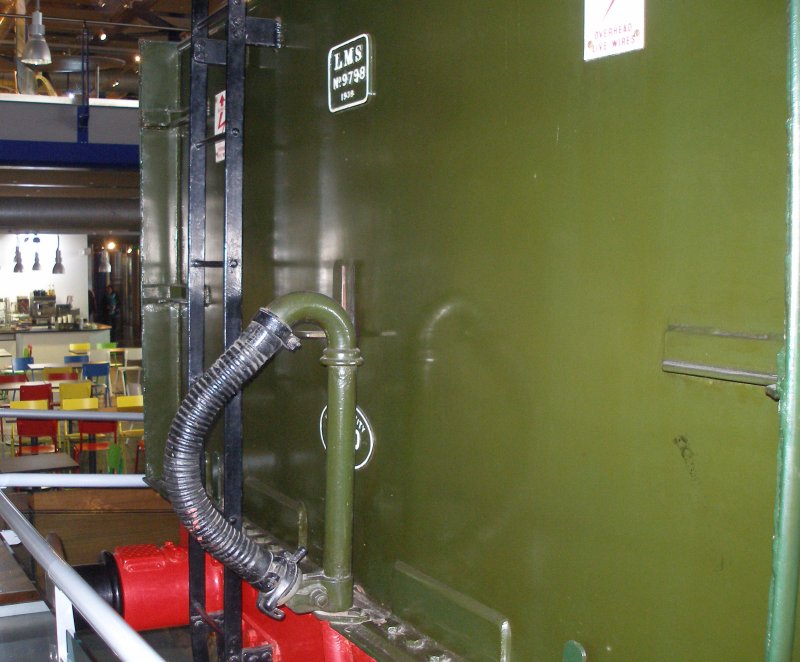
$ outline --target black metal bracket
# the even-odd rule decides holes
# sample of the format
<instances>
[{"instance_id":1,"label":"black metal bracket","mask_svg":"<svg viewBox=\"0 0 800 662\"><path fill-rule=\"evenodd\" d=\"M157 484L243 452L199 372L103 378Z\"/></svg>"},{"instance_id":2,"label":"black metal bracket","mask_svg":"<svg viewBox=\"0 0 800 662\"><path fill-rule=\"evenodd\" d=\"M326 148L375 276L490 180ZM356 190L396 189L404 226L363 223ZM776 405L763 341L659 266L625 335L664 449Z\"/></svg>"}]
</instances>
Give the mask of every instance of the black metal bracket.
<instances>
[{"instance_id":1,"label":"black metal bracket","mask_svg":"<svg viewBox=\"0 0 800 662\"><path fill-rule=\"evenodd\" d=\"M274 19L247 17L245 21L245 43L249 46L279 48L283 47L283 33L281 21ZM202 37L195 37L192 43L192 57L196 62L207 65L225 66L227 41Z\"/></svg>"},{"instance_id":2,"label":"black metal bracket","mask_svg":"<svg viewBox=\"0 0 800 662\"><path fill-rule=\"evenodd\" d=\"M281 20L251 17L245 18L245 34L246 44L252 46L257 46L279 48L283 47L283 30Z\"/></svg>"},{"instance_id":3,"label":"black metal bracket","mask_svg":"<svg viewBox=\"0 0 800 662\"><path fill-rule=\"evenodd\" d=\"M199 629L202 627L206 627L218 634L222 634L222 629L221 625L223 618L222 614L210 615L203 609L199 603L193 603L191 607L191 620L193 629Z\"/></svg>"},{"instance_id":4,"label":"black metal bracket","mask_svg":"<svg viewBox=\"0 0 800 662\"><path fill-rule=\"evenodd\" d=\"M226 41L208 38L194 37L192 41L192 57L195 62L206 65L217 65L221 66L225 65L225 61Z\"/></svg>"}]
</instances>

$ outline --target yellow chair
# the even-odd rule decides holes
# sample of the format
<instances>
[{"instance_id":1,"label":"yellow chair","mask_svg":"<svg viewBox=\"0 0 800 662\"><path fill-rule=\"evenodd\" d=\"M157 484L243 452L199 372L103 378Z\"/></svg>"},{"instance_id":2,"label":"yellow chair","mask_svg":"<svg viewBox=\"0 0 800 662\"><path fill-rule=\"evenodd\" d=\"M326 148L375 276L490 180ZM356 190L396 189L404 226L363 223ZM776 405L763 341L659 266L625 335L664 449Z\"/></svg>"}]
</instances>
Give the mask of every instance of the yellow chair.
<instances>
[{"instance_id":1,"label":"yellow chair","mask_svg":"<svg viewBox=\"0 0 800 662\"><path fill-rule=\"evenodd\" d=\"M41 450L48 452L55 452L58 441L58 420L29 419L19 418L15 422L16 433L19 440L19 446L16 451L16 455L29 454L37 454ZM49 410L49 402L46 398L41 400L17 400L10 403L11 408L17 410ZM50 437L53 441L52 445L42 445L37 443L40 437ZM27 447L22 446L22 437L28 437L32 440L37 439L36 444L32 443Z\"/></svg>"},{"instance_id":2,"label":"yellow chair","mask_svg":"<svg viewBox=\"0 0 800 662\"><path fill-rule=\"evenodd\" d=\"M120 420L119 427L119 435L124 439L126 444L129 440L134 439L137 445L136 452L135 470L138 474L139 456L140 452L144 451L144 429L137 427L132 422L130 425L135 427L124 427L124 423ZM130 410L138 410L143 408L143 395L119 395L116 400L117 409L121 411Z\"/></svg>"},{"instance_id":3,"label":"yellow chair","mask_svg":"<svg viewBox=\"0 0 800 662\"><path fill-rule=\"evenodd\" d=\"M121 395L117 397L117 409L127 409L142 408L144 404L142 395Z\"/></svg>"},{"instance_id":4,"label":"yellow chair","mask_svg":"<svg viewBox=\"0 0 800 662\"><path fill-rule=\"evenodd\" d=\"M87 398L91 398L92 382L87 380L81 380L83 381L66 382L62 383L59 388L59 394L60 400L67 400Z\"/></svg>"},{"instance_id":5,"label":"yellow chair","mask_svg":"<svg viewBox=\"0 0 800 662\"><path fill-rule=\"evenodd\" d=\"M91 347L91 343L73 343L69 344L69 349L70 353L75 354L88 354Z\"/></svg>"}]
</instances>

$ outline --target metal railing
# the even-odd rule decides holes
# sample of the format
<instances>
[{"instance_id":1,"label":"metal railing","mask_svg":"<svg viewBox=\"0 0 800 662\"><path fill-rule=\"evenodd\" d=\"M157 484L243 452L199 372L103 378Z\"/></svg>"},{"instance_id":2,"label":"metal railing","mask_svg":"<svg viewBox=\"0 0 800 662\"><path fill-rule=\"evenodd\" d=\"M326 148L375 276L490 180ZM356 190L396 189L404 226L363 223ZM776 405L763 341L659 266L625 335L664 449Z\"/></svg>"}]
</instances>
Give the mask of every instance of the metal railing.
<instances>
[{"instance_id":1,"label":"metal railing","mask_svg":"<svg viewBox=\"0 0 800 662\"><path fill-rule=\"evenodd\" d=\"M1 408L0 413L0 418L19 418L41 420L98 421L140 422L144 420L143 412L124 411L108 412L93 410L71 410L49 409L36 410L22 409L11 409Z\"/></svg>"},{"instance_id":2,"label":"metal railing","mask_svg":"<svg viewBox=\"0 0 800 662\"><path fill-rule=\"evenodd\" d=\"M62 662L70 662L68 640L74 636L73 605L91 627L123 662L164 662L163 658L143 640L138 633L79 576L77 572L56 554L53 549L0 489L0 516L13 531L55 586L54 608L56 617L58 660ZM4 487L18 486L63 487L146 487L143 475L71 475L49 474L30 475L22 474L7 474L0 476Z\"/></svg>"}]
</instances>

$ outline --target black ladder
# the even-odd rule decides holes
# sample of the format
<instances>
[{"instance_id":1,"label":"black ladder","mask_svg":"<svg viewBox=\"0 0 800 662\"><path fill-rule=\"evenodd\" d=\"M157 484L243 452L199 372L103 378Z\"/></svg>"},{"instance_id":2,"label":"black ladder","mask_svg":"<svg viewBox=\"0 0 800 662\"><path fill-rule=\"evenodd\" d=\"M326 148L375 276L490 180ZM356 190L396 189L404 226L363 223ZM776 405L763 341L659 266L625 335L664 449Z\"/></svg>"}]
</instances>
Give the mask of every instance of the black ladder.
<instances>
[{"instance_id":1,"label":"black ladder","mask_svg":"<svg viewBox=\"0 0 800 662\"><path fill-rule=\"evenodd\" d=\"M281 25L277 20L246 17L245 0L229 0L226 10L209 15L208 0L192 0L188 178L188 252L186 345L187 349L187 386L191 385L204 372L206 268L222 268L224 297L224 345L227 349L240 335L242 327L242 239L245 53L247 45L281 47ZM189 539L189 568L190 624L194 659L200 662L208 661L208 639L213 629L219 636L219 657L226 662L242 660L241 621L241 578L226 568L224 578L224 610L222 624L217 624L205 611L205 554L193 537ZM224 228L222 261L206 261L206 185L207 155L217 138L206 136L209 66L226 66L225 97ZM240 393L226 407L224 418L223 491L223 514L237 529L242 527L242 405ZM227 25L225 41L208 38L210 25L223 22Z\"/></svg>"}]
</instances>

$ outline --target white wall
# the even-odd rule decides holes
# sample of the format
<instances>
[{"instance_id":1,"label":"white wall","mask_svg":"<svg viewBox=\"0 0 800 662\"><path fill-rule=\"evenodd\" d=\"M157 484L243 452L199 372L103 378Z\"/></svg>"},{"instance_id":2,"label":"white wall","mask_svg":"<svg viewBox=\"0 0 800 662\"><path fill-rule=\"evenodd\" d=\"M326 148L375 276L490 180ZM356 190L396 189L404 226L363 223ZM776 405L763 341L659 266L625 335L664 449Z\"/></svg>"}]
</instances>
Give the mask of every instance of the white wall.
<instances>
[{"instance_id":1,"label":"white wall","mask_svg":"<svg viewBox=\"0 0 800 662\"><path fill-rule=\"evenodd\" d=\"M73 296L73 306L80 309L82 317L88 318L89 261L90 257L85 254L87 243L87 235L60 235L60 244L65 273L61 275L53 275L52 270L54 265L57 240L56 235L39 234L40 242L36 244L32 242L34 234L1 234L0 239L0 298L9 298L15 301L17 296L29 296L33 290L54 288L57 303L66 303L68 294ZM24 273L14 273L14 256L18 237L23 263ZM32 271L35 251L39 252L41 271Z\"/></svg>"}]
</instances>

